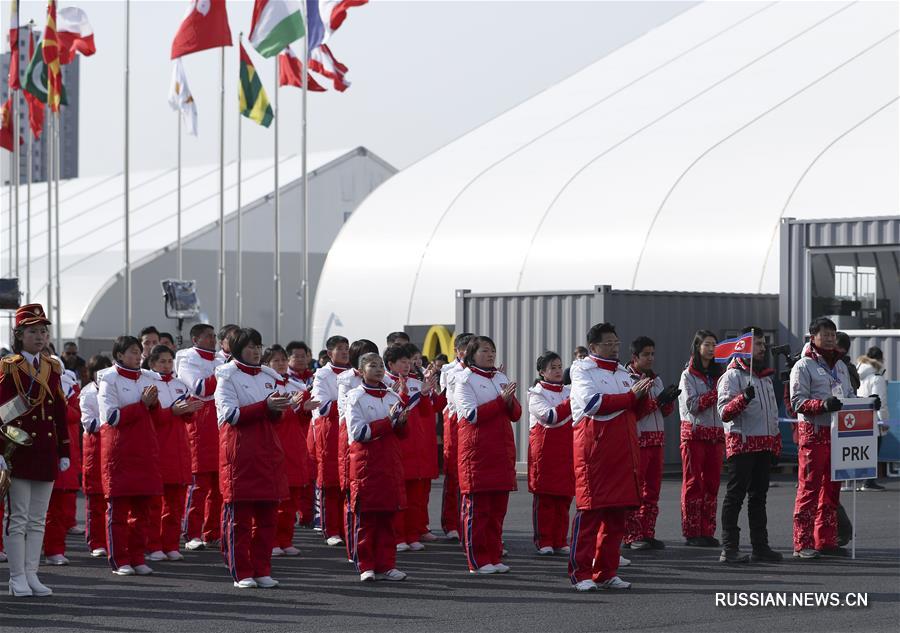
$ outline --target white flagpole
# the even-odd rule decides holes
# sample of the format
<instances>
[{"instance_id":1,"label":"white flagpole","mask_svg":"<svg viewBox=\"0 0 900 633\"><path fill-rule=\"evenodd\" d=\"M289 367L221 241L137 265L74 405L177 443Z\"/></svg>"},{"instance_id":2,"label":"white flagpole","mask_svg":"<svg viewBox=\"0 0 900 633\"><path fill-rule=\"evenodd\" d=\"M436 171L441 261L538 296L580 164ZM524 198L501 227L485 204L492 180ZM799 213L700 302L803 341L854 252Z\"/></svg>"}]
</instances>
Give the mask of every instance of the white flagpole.
<instances>
[{"instance_id":1,"label":"white flagpole","mask_svg":"<svg viewBox=\"0 0 900 633\"><path fill-rule=\"evenodd\" d=\"M302 101L302 142L301 147L302 181L301 218L303 234L303 259L301 292L303 301L303 311L304 315L303 326L304 340L311 341L309 270L309 233L308 210L308 177L307 154L307 94L308 90L309 32L308 15L304 11L304 30L306 35L303 42L303 67L301 71Z\"/></svg>"},{"instance_id":2,"label":"white flagpole","mask_svg":"<svg viewBox=\"0 0 900 633\"><path fill-rule=\"evenodd\" d=\"M47 186L47 296L45 310L46 314L52 314L53 294L52 283L53 279L52 220L52 196L53 190L52 185L53 163L51 158L53 154L53 116L48 104L46 114L47 129L44 130L45 150L45 174Z\"/></svg>"},{"instance_id":3,"label":"white flagpole","mask_svg":"<svg viewBox=\"0 0 900 633\"><path fill-rule=\"evenodd\" d=\"M124 280L125 302L125 333L132 334L132 275L130 257L130 197L129 144L129 133L130 75L130 0L126 0L125 9L125 37L124 98L125 102L124 151L124 242L125 276Z\"/></svg>"},{"instance_id":4,"label":"white flagpole","mask_svg":"<svg viewBox=\"0 0 900 633\"><path fill-rule=\"evenodd\" d=\"M225 91L224 85L225 81L225 48L221 46L220 55L220 101L219 178L219 232L218 293L219 307L218 314L220 327L225 324L225 245L224 180L224 167Z\"/></svg>"},{"instance_id":5,"label":"white flagpole","mask_svg":"<svg viewBox=\"0 0 900 633\"><path fill-rule=\"evenodd\" d=\"M13 115L12 119L14 128L13 143L14 168L10 176L13 181L14 204L15 210L12 219L14 230L12 237L14 244L13 263L12 272L15 277L19 277L19 198L20 174L19 121L20 117L19 98L20 90L11 91L12 95Z\"/></svg>"},{"instance_id":6,"label":"white flagpole","mask_svg":"<svg viewBox=\"0 0 900 633\"><path fill-rule=\"evenodd\" d=\"M178 123L177 124L177 211L176 215L177 221L177 276L179 280L183 279L183 262L182 239L182 190L182 113L180 109L176 114Z\"/></svg>"},{"instance_id":7,"label":"white flagpole","mask_svg":"<svg viewBox=\"0 0 900 633\"><path fill-rule=\"evenodd\" d=\"M31 287L30 283L31 279L31 192L33 161L33 133L29 126L27 133L26 131L27 144L26 173L27 177L26 194L26 264L27 268L26 285L26 301L31 303ZM32 32L33 28L33 21L29 21L28 26L28 40L30 49L33 36ZM28 108L29 116L29 124L30 122L30 108Z\"/></svg>"},{"instance_id":8,"label":"white flagpole","mask_svg":"<svg viewBox=\"0 0 900 633\"><path fill-rule=\"evenodd\" d=\"M54 147L54 174L55 178L54 189L54 225L55 259L54 263L55 273L55 304L56 326L54 330L56 334L57 351L61 352L62 331L61 308L60 273L60 235L59 231L60 221L59 190L59 182L61 169L60 158L61 139L60 134L60 114L58 110L55 117L54 134L55 138Z\"/></svg>"},{"instance_id":9,"label":"white flagpole","mask_svg":"<svg viewBox=\"0 0 900 633\"><path fill-rule=\"evenodd\" d=\"M274 335L273 342L277 343L280 339L281 295L280 256L280 232L279 228L280 218L279 159L279 125L280 113L278 101L279 97L279 90L278 55L274 56L275 64L275 89L274 154L274 248Z\"/></svg>"},{"instance_id":10,"label":"white flagpole","mask_svg":"<svg viewBox=\"0 0 900 633\"><path fill-rule=\"evenodd\" d=\"M237 312L237 324L243 323L243 298L242 243L243 221L241 203L242 156L242 121L243 115L238 109L237 116L237 203L238 225L236 238L237 256L237 277L236 282L237 290L236 294ZM243 32L239 33L239 44L242 44L242 40Z\"/></svg>"}]
</instances>

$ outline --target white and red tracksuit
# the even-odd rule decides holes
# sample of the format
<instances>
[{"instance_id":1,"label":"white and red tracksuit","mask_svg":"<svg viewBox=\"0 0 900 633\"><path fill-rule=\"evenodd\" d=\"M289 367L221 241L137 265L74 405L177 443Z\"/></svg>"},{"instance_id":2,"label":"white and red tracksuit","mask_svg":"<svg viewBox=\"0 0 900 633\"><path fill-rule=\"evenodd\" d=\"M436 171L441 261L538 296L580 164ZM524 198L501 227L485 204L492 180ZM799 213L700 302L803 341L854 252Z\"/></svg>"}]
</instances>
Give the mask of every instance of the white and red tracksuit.
<instances>
[{"instance_id":1,"label":"white and red tracksuit","mask_svg":"<svg viewBox=\"0 0 900 633\"><path fill-rule=\"evenodd\" d=\"M60 377L62 388L66 395L67 406L66 419L70 442L70 469L59 473L54 484L46 517L44 537L44 555L48 556L65 554L65 538L69 528L76 524L76 496L80 486L79 477L82 466L81 449L79 440L81 427L80 420L79 396L80 390L74 373L65 369Z\"/></svg>"},{"instance_id":2,"label":"white and red tracksuit","mask_svg":"<svg viewBox=\"0 0 900 633\"><path fill-rule=\"evenodd\" d=\"M533 538L536 549L551 547L556 549L568 546L568 532L569 510L574 495L575 485L573 458L573 435L569 386L544 381L540 381L528 391L528 405L530 427L528 461L528 487L533 496Z\"/></svg>"},{"instance_id":3,"label":"white and red tracksuit","mask_svg":"<svg viewBox=\"0 0 900 633\"><path fill-rule=\"evenodd\" d=\"M179 549L186 489L191 482L191 455L186 425L192 421L194 413L181 416L175 415L172 410L173 404L190 398L190 388L172 374L159 374L155 384L158 390L159 405L151 411L160 452L159 466L163 485L163 496L152 498L148 528L148 551L172 552Z\"/></svg>"},{"instance_id":4,"label":"white and red tracksuit","mask_svg":"<svg viewBox=\"0 0 900 633\"><path fill-rule=\"evenodd\" d=\"M339 427L340 409L338 399L338 376L351 368L335 366L330 362L315 372L311 395L312 399L320 402L319 408L315 415L312 423L315 436L315 444L317 463L317 485L320 491L322 533L325 538L334 536L344 538L344 496L341 492L340 484L339 453Z\"/></svg>"},{"instance_id":5,"label":"white and red tracksuit","mask_svg":"<svg viewBox=\"0 0 900 633\"><path fill-rule=\"evenodd\" d=\"M432 470L432 454L436 459L436 438L433 451L429 448L430 442L430 435L434 435L435 423L432 394L422 394L423 383L413 372L402 378L405 386L400 389L408 401L409 412L406 427L406 435L400 440L402 465L407 504L405 509L396 516L395 523L396 544L418 542L422 534L426 533L428 526L428 501L431 477L436 475ZM401 378L399 376L386 371L385 384L390 387Z\"/></svg>"},{"instance_id":6,"label":"white and red tracksuit","mask_svg":"<svg viewBox=\"0 0 900 633\"><path fill-rule=\"evenodd\" d=\"M659 511L658 504L660 494L664 455L665 436L664 431L664 418L672 413L675 407L674 400L659 407L657 399L664 389L663 379L653 373L643 374L630 365L626 368L635 382L646 376L653 379L648 398L649 413L638 421L638 439L640 451L640 507L626 516L626 531L624 542L628 544L635 541L655 538L655 527Z\"/></svg>"},{"instance_id":7,"label":"white and red tracksuit","mask_svg":"<svg viewBox=\"0 0 900 633\"><path fill-rule=\"evenodd\" d=\"M196 412L187 427L190 445L192 481L186 496L183 530L186 541L198 538L205 542L213 542L219 538L222 499L218 479L218 447L219 439L214 398L216 383L215 369L225 361L218 353L196 347L181 350L176 354L175 373L191 390L191 396L204 402L203 408Z\"/></svg>"},{"instance_id":8,"label":"white and red tracksuit","mask_svg":"<svg viewBox=\"0 0 900 633\"><path fill-rule=\"evenodd\" d=\"M276 432L280 440L285 457L284 469L288 487L288 496L280 502L278 509L275 546L283 549L292 546L297 515L303 501L303 491L309 481L309 462L306 432L312 414L302 408L309 397L309 392L304 383L290 378L285 378L279 384L279 392L293 396L299 392L303 393L303 398L296 408L288 407L282 414L281 422L276 426Z\"/></svg>"},{"instance_id":9,"label":"white and red tracksuit","mask_svg":"<svg viewBox=\"0 0 900 633\"><path fill-rule=\"evenodd\" d=\"M502 530L508 504L509 493L517 489L515 468L516 450L511 422L517 422L521 416L521 407L514 396L507 405L501 396L501 391L510 381L505 374L495 369L484 370L476 367L468 367L453 378L455 407L459 415L457 431L458 445L458 470L461 499L460 525L462 542L470 572L486 565L500 563L502 552Z\"/></svg>"},{"instance_id":10,"label":"white and red tracksuit","mask_svg":"<svg viewBox=\"0 0 900 633\"><path fill-rule=\"evenodd\" d=\"M301 488L298 510L300 524L309 526L313 524L315 512L315 493L317 466L313 434L311 428L312 412L305 412L300 421L301 423L302 434L306 441L308 461L308 478ZM307 390L311 389L314 375L313 371L309 369L299 372L289 369L289 378L302 383Z\"/></svg>"},{"instance_id":11,"label":"white and red tracksuit","mask_svg":"<svg viewBox=\"0 0 900 633\"><path fill-rule=\"evenodd\" d=\"M724 456L724 432L716 405L718 395L716 385L719 375L719 367L711 362L707 373L693 366L693 359L682 373L679 386L681 393L679 397L680 424L680 442L683 476L681 500L682 532L686 539L701 537L713 537L716 530L717 499Z\"/></svg>"},{"instance_id":12,"label":"white and red tracksuit","mask_svg":"<svg viewBox=\"0 0 900 633\"><path fill-rule=\"evenodd\" d=\"M352 538L352 558L359 573L370 571L384 573L395 568L396 551L393 524L396 513L402 510L406 503L399 440L406 432L406 425L396 426L390 415L390 408L401 399L383 384L375 386L363 384L348 393L346 401L348 437L350 443L349 460L350 503L354 513L354 530Z\"/></svg>"},{"instance_id":13,"label":"white and red tracksuit","mask_svg":"<svg viewBox=\"0 0 900 633\"><path fill-rule=\"evenodd\" d=\"M625 519L627 511L640 505L639 477L640 455L635 421L646 415L649 402L647 397L639 398L631 391L633 380L629 372L616 361L592 356L573 362L570 372L572 383L571 400L572 406L576 512L572 525L572 543L569 561L569 574L572 584L591 579L599 583L617 576L620 549L625 532Z\"/></svg>"},{"instance_id":14,"label":"white and red tracksuit","mask_svg":"<svg viewBox=\"0 0 900 633\"><path fill-rule=\"evenodd\" d=\"M284 470L284 453L275 426L281 419L281 413L270 411L266 399L278 389L279 374L267 367L251 366L234 359L216 370L215 402L219 426L219 479L224 505L222 517L222 550L227 566L234 581L271 576L271 557L276 535L277 512L280 501L288 496L287 480Z\"/></svg>"},{"instance_id":15,"label":"white and red tracksuit","mask_svg":"<svg viewBox=\"0 0 900 633\"><path fill-rule=\"evenodd\" d=\"M445 534L452 532L459 532L459 503L460 493L459 489L457 436L458 418L455 402L455 388L453 380L456 374L466 368L461 359L457 359L453 362L446 364L441 368L440 381L440 387L446 402L443 412L443 442L442 447L444 470L444 477L442 497L441 526Z\"/></svg>"},{"instance_id":16,"label":"white and red tracksuit","mask_svg":"<svg viewBox=\"0 0 900 633\"><path fill-rule=\"evenodd\" d=\"M107 538L109 563L113 571L124 565L143 565L147 542L147 530L151 498L162 494L163 489L159 466L159 447L150 411L141 399L143 390L155 384L155 373L145 370L134 370L115 365L114 369L100 376L98 399L101 423L101 464L104 492L107 498Z\"/></svg>"},{"instance_id":17,"label":"white and red tracksuit","mask_svg":"<svg viewBox=\"0 0 900 633\"><path fill-rule=\"evenodd\" d=\"M83 429L82 485L85 496L85 539L90 550L107 549L105 520L106 502L103 487L101 463L101 446L100 417L98 399L98 385L92 381L82 389L80 395L81 425ZM108 369L98 372L97 381L102 375Z\"/></svg>"},{"instance_id":18,"label":"white and red tracksuit","mask_svg":"<svg viewBox=\"0 0 900 633\"><path fill-rule=\"evenodd\" d=\"M356 369L348 369L337 376L338 394L338 445L337 449L340 489L344 499L344 520L343 525L345 546L349 561L353 560L352 542L354 531L354 514L350 499L350 477L349 473L350 463L349 457L350 445L347 423L347 397L352 390L362 384L361 373Z\"/></svg>"},{"instance_id":19,"label":"white and red tracksuit","mask_svg":"<svg viewBox=\"0 0 900 633\"><path fill-rule=\"evenodd\" d=\"M832 414L825 410L825 400L830 397L850 397L855 395L846 366L837 351L827 352L807 343L803 350L801 359L793 366L790 378L790 402L798 417L798 485L793 518L793 551L805 549L831 549L837 547L837 509L840 503L840 483L830 480L831 460L831 426Z\"/></svg>"}]
</instances>

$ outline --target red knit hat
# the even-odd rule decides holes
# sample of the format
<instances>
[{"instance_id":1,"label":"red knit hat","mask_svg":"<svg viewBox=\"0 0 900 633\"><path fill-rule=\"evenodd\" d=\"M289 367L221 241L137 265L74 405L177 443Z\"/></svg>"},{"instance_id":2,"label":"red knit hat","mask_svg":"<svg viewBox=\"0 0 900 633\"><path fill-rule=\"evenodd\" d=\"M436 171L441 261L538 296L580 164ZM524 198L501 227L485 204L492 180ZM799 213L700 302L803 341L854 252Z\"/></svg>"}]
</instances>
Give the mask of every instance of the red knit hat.
<instances>
[{"instance_id":1,"label":"red knit hat","mask_svg":"<svg viewBox=\"0 0 900 633\"><path fill-rule=\"evenodd\" d=\"M50 325L51 321L46 316L45 312L40 304L28 304L20 306L16 311L15 316L15 326L16 328L34 325Z\"/></svg>"}]
</instances>

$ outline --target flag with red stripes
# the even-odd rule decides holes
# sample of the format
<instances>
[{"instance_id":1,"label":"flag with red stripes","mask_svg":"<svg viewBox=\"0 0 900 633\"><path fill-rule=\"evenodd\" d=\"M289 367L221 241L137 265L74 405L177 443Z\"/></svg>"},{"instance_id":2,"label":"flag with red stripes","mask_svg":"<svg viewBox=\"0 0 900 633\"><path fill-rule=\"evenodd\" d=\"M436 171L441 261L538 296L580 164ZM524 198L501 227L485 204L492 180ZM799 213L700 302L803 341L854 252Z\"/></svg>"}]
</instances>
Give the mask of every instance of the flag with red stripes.
<instances>
[{"instance_id":1,"label":"flag with red stripes","mask_svg":"<svg viewBox=\"0 0 900 633\"><path fill-rule=\"evenodd\" d=\"M56 31L56 0L48 0L47 20L42 45L42 56L47 68L47 102L53 112L58 113L62 96L62 79L59 55L59 48Z\"/></svg>"}]
</instances>

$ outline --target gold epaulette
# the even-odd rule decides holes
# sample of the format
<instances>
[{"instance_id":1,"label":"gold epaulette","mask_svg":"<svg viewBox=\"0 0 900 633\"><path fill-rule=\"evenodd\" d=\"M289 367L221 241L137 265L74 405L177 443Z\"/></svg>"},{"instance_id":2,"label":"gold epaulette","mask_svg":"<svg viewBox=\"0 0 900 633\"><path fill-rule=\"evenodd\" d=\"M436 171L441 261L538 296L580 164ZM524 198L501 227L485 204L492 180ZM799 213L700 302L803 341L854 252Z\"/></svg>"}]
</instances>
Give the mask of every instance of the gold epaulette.
<instances>
[{"instance_id":1,"label":"gold epaulette","mask_svg":"<svg viewBox=\"0 0 900 633\"><path fill-rule=\"evenodd\" d=\"M0 368L2 368L2 375L10 375L14 370L15 365L25 360L23 356L19 354L11 354L0 359Z\"/></svg>"},{"instance_id":2,"label":"gold epaulette","mask_svg":"<svg viewBox=\"0 0 900 633\"><path fill-rule=\"evenodd\" d=\"M42 358L47 361L51 363L51 366L56 373L61 375L63 372L63 368L61 363L54 358L46 354L42 354Z\"/></svg>"}]
</instances>

